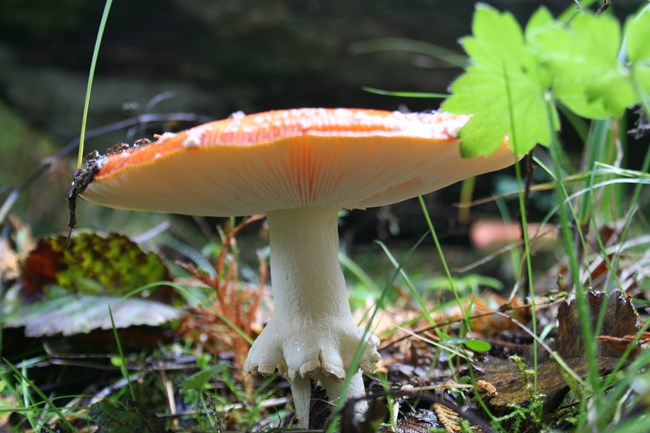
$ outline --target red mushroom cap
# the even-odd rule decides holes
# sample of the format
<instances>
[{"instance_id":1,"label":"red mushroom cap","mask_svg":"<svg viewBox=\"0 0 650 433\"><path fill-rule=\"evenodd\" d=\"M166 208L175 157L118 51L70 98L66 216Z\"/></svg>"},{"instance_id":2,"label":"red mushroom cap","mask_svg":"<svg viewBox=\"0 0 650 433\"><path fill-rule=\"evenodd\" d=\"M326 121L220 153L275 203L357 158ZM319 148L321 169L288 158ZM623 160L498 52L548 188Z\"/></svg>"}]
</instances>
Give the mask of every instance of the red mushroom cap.
<instances>
[{"instance_id":1,"label":"red mushroom cap","mask_svg":"<svg viewBox=\"0 0 650 433\"><path fill-rule=\"evenodd\" d=\"M435 112L408 114L375 110L306 108L265 112L246 116L238 113L227 119L204 124L176 134L166 133L147 146L123 151L109 156L81 196L88 200L119 209L151 211L210 216L231 216L263 213L274 210L307 207L366 208L397 202L436 190L466 178L514 164L515 159L506 142L491 156L464 159L460 156L458 132L470 116Z\"/></svg>"}]
</instances>

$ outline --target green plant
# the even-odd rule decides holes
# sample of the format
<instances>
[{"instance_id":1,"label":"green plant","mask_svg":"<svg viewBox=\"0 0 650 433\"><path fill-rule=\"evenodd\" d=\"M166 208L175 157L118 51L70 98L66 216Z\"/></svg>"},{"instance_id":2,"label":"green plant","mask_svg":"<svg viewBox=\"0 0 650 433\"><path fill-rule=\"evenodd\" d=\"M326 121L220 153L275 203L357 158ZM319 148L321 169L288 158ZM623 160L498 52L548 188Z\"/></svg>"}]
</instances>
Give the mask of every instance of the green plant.
<instances>
[{"instance_id":1,"label":"green plant","mask_svg":"<svg viewBox=\"0 0 650 433\"><path fill-rule=\"evenodd\" d=\"M18 399L22 399L22 405L17 410L24 415L29 425L36 431L43 429L48 430L47 423L50 421L49 416L56 416L57 419L65 433L76 433L77 431L54 401L47 396L27 375L27 367L28 363L23 363L23 366L20 370L6 359L3 358L3 362L7 369L6 372L11 372L15 379L16 386L10 385L14 382L6 376L8 374L3 374L3 382L4 386L9 388L13 395ZM0 410L8 410L13 411L17 408L4 408ZM40 401L33 396L32 393L37 395Z\"/></svg>"},{"instance_id":2,"label":"green plant","mask_svg":"<svg viewBox=\"0 0 650 433\"><path fill-rule=\"evenodd\" d=\"M523 30L511 14L499 12L487 6L479 5L474 16L472 37L463 39L462 44L470 59L470 65L462 76L451 85L451 95L442 105L443 109L453 112L471 112L475 115L461 132L463 154L469 156L489 154L497 146L504 134L509 136L514 150L521 156L538 144L549 146L552 164L550 169L538 162L554 180L561 232L570 271L569 289L575 290L581 327L589 366L585 394L591 396L597 412L604 409L604 389L597 370L597 348L593 342L604 320L602 314L594 328L586 302L586 282L581 277L585 262L586 239L589 224L598 227L594 210L594 191L623 180L619 177L597 182L606 173L599 169L615 143L614 126L629 107L640 104L647 117L650 113L650 50L646 42L650 39L650 11L648 7L628 19L623 29L615 18L606 14L593 15L586 13L555 18L544 8L537 10ZM576 123L576 116L593 120L585 145L587 150L583 169L588 179L583 190L571 195L564 181L567 168L558 136L560 125L558 106ZM633 214L639 202L639 192L650 161L650 151L644 160L631 198L620 242L625 242ZM523 229L530 293L534 290L528 239ZM611 261L601 241L599 247L611 274L615 276L619 254ZM590 423L586 399L582 399L578 430ZM522 192L519 200L522 224L526 226L526 210ZM608 422L599 417L594 428L604 428ZM615 278L610 278L605 290L610 291L616 284ZM523 186L521 171L517 165L517 180Z\"/></svg>"}]
</instances>

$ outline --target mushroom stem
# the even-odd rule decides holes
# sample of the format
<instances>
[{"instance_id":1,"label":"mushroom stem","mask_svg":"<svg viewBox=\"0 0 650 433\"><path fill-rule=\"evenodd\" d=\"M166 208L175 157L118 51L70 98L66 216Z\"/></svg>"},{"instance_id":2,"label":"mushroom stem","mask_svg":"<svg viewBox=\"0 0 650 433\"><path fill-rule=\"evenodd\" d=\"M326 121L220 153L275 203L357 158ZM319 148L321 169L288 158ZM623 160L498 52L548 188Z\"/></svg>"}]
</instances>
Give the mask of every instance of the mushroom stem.
<instances>
[{"instance_id":1,"label":"mushroom stem","mask_svg":"<svg viewBox=\"0 0 650 433\"><path fill-rule=\"evenodd\" d=\"M268 212L271 252L271 273L275 313L287 320L297 320L296 325L307 325L333 319L339 320L343 317L352 319L348 301L345 283L338 259L339 243L337 227L338 209L304 208Z\"/></svg>"},{"instance_id":2,"label":"mushroom stem","mask_svg":"<svg viewBox=\"0 0 650 433\"><path fill-rule=\"evenodd\" d=\"M350 369L357 347L361 344L365 345L360 364L361 369L371 371L380 357L376 349L379 340L373 335L365 335L355 324L350 310L344 278L338 260L339 246L337 224L338 208L302 208L268 212L271 250L270 264L275 311L272 318L250 350L245 368L250 371L270 374L277 369L286 376L292 387L299 422L302 427L307 427L309 420L309 396L305 389L312 380L327 390L330 400L338 400L342 382ZM365 394L360 371L355 371L353 383L348 390L347 397L359 397Z\"/></svg>"}]
</instances>

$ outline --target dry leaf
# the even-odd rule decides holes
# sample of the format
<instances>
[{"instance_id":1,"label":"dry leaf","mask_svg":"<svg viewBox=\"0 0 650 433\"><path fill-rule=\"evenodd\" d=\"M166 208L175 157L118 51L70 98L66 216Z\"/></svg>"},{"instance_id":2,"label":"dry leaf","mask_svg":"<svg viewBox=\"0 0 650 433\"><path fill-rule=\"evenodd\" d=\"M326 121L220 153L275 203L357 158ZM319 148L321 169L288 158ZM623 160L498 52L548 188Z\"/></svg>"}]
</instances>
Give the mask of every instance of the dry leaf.
<instances>
[{"instance_id":1,"label":"dry leaf","mask_svg":"<svg viewBox=\"0 0 650 433\"><path fill-rule=\"evenodd\" d=\"M600 344L597 356L598 370L603 374L610 371L618 362L630 343L621 337L637 334L638 330L637 315L630 301L620 292L614 291L604 305L605 295L601 293L587 293L593 326L601 309L606 308L602 331L599 337L615 337L613 338L599 338ZM478 366L485 372L482 379L489 382L496 388L497 394L487 399L492 407L505 407L512 403L523 404L529 401L532 395L532 371L530 378L516 362L503 360L491 360ZM562 303L558 312L559 324L556 351L567 365L580 377L586 376L588 365L585 355L584 341L578 320L576 301ZM551 357L538 363L537 368L537 391L545 397L547 407L551 408L558 404L568 388L562 368ZM638 344L630 351L630 360L639 352ZM528 362L523 369L533 369L532 363Z\"/></svg>"}]
</instances>

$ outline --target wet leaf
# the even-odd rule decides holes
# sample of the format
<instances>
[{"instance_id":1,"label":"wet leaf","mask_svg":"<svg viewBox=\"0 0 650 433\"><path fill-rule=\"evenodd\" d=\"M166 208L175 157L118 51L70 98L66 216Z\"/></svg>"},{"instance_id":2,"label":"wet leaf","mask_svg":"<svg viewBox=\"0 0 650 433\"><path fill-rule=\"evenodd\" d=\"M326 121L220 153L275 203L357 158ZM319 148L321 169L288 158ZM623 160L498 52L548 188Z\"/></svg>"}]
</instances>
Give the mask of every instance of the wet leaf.
<instances>
[{"instance_id":1,"label":"wet leaf","mask_svg":"<svg viewBox=\"0 0 650 433\"><path fill-rule=\"evenodd\" d=\"M511 360L494 359L488 364L481 365L486 374L482 377L496 388L496 394L489 396L487 400L491 406L504 408L511 404L525 404L531 400L534 390L532 377L527 378L517 364ZM547 397L547 401L553 405L555 398L563 395L568 386L560 366L550 359L537 364L537 391ZM587 372L587 365L585 361L578 358L564 360L568 366L580 376L584 377ZM610 362L610 369L614 364Z\"/></svg>"},{"instance_id":2,"label":"wet leaf","mask_svg":"<svg viewBox=\"0 0 650 433\"><path fill-rule=\"evenodd\" d=\"M180 317L180 310L157 301L135 298L127 298L108 296L74 295L64 295L57 298L42 300L20 306L8 313L4 318L4 326L9 327L25 327L25 336L30 337L37 337L59 335L67 336L85 333L98 329L111 329L111 324L108 308L110 304L116 328L125 328L139 325L158 326L169 321Z\"/></svg>"},{"instance_id":3,"label":"wet leaf","mask_svg":"<svg viewBox=\"0 0 650 433\"><path fill-rule=\"evenodd\" d=\"M144 252L139 246L123 235L112 233L104 237L91 233L81 233L71 239L67 248L64 236L42 238L26 258L22 266L20 280L22 284L21 296L25 299L31 300L53 296L47 292L52 283L69 292L103 295L124 295L150 283L170 280L169 272L157 254ZM159 291L158 295L166 297L171 293L171 289L167 287Z\"/></svg>"},{"instance_id":4,"label":"wet leaf","mask_svg":"<svg viewBox=\"0 0 650 433\"><path fill-rule=\"evenodd\" d=\"M599 336L612 337L623 337L637 334L638 328L638 316L629 299L619 291L614 291L607 300L604 293L588 292L587 299L591 312L592 326L595 327L601 308L606 307L603 328ZM577 308L574 302L562 304L558 312L559 325L558 330L558 345L557 350L563 358L581 358L584 353L584 342L581 336L581 332L577 316ZM626 349L627 344L618 344L612 341L602 342L599 346L599 358L612 357L618 359ZM632 355L638 354L639 348L635 347Z\"/></svg>"},{"instance_id":5,"label":"wet leaf","mask_svg":"<svg viewBox=\"0 0 650 433\"><path fill-rule=\"evenodd\" d=\"M635 335L638 331L638 316L631 303L621 292L616 291L606 300L604 294L591 292L587 295L591 314L592 324L595 325L599 312L605 307L605 316L602 330L599 336L599 348L597 356L598 370L603 374L609 371L617 364L629 345L629 338L622 338ZM485 372L483 379L491 383L498 392L488 400L493 407L505 407L512 403L523 404L530 400L533 392L532 381L516 362L501 360L490 360L490 362L481 364L480 368ZM586 377L588 367L582 334L578 320L576 301L562 303L558 312L559 323L556 350L565 363L580 377ZM558 404L568 388L567 382L562 369L552 358L537 363L537 391L545 396L548 408ZM638 343L630 352L630 359L639 353ZM524 368L532 369L532 363L527 363Z\"/></svg>"},{"instance_id":6,"label":"wet leaf","mask_svg":"<svg viewBox=\"0 0 650 433\"><path fill-rule=\"evenodd\" d=\"M179 317L178 310L160 301L170 302L173 294L172 288L158 282L170 280L169 272L157 254L144 252L139 246L123 235L112 233L104 237L91 233L81 233L71 239L68 246L63 236L42 238L24 260L19 278L21 285L21 304L6 313L5 324L10 327L25 327L25 334L30 337L61 335L68 336L87 332L98 329L112 329L107 307L111 305L117 329L140 325L156 326ZM121 296L151 285L149 299Z\"/></svg>"}]
</instances>

